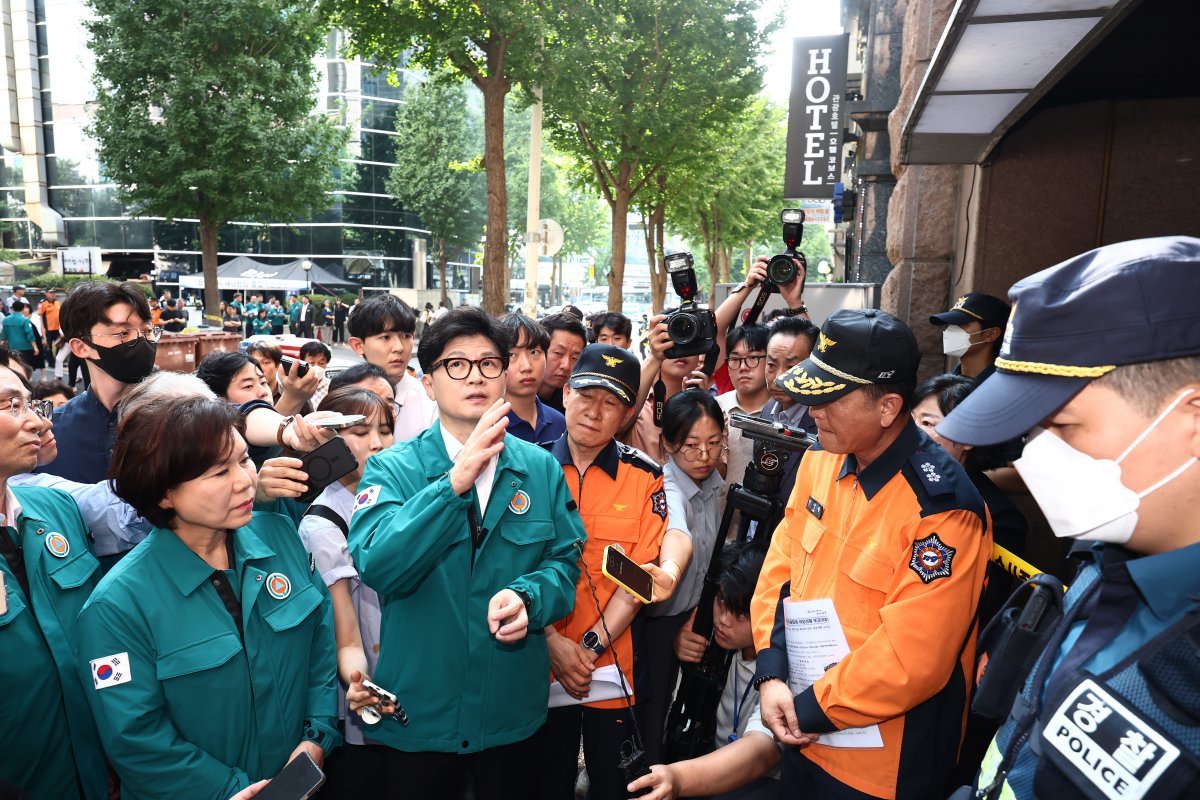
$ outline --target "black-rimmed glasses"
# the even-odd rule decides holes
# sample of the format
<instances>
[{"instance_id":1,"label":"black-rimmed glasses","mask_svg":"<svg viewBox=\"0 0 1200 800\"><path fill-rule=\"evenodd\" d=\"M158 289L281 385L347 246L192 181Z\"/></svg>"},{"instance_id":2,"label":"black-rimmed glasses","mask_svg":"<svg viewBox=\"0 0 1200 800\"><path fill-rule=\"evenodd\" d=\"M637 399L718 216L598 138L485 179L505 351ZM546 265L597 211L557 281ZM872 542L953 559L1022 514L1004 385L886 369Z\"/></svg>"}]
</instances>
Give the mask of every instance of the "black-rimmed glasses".
<instances>
[{"instance_id":1,"label":"black-rimmed glasses","mask_svg":"<svg viewBox=\"0 0 1200 800\"><path fill-rule=\"evenodd\" d=\"M477 367L482 377L488 379L494 379L500 377L507 368L509 361L508 357L494 356L475 360L458 357L447 358L435 362L430 369L431 374L440 367L445 369L449 378L456 380L466 380L473 369Z\"/></svg>"}]
</instances>

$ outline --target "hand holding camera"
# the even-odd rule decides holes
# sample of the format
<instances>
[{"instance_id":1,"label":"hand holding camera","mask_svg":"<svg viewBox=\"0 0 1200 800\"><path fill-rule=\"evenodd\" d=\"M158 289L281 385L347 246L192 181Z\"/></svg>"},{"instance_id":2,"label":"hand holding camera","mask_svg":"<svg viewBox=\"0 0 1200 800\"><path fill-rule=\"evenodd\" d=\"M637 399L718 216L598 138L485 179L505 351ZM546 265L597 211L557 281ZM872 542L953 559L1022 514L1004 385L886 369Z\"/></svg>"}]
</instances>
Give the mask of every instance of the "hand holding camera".
<instances>
[{"instance_id":1,"label":"hand holding camera","mask_svg":"<svg viewBox=\"0 0 1200 800\"><path fill-rule=\"evenodd\" d=\"M672 359L707 354L716 347L716 321L712 311L698 305L695 299L698 291L693 256L689 253L678 253L666 256L666 269L671 278L673 290L683 301L679 308L668 312L665 322L668 334L675 345L665 352L665 358Z\"/></svg>"}]
</instances>

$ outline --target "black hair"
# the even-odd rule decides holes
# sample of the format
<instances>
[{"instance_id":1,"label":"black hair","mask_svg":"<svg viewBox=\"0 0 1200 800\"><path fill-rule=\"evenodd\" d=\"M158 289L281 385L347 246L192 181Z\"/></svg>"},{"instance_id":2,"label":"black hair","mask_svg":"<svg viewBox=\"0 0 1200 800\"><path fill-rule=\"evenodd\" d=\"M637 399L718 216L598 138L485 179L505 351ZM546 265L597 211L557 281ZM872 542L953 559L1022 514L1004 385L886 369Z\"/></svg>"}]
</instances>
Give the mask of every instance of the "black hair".
<instances>
[{"instance_id":1,"label":"black hair","mask_svg":"<svg viewBox=\"0 0 1200 800\"><path fill-rule=\"evenodd\" d=\"M58 394L61 394L68 399L74 398L75 394L74 390L59 380L43 380L33 385L32 392L35 399L43 400Z\"/></svg>"},{"instance_id":2,"label":"black hair","mask_svg":"<svg viewBox=\"0 0 1200 800\"><path fill-rule=\"evenodd\" d=\"M913 396L916 385L915 375L910 378L886 384L871 383L860 388L866 403L877 403L885 394L895 394L900 396L902 400L901 413L909 413L914 405Z\"/></svg>"},{"instance_id":3,"label":"black hair","mask_svg":"<svg viewBox=\"0 0 1200 800\"><path fill-rule=\"evenodd\" d=\"M246 348L246 354L252 356L257 355L261 355L271 360L277 365L282 364L283 353L282 349L276 345L269 342L260 340L250 343Z\"/></svg>"},{"instance_id":4,"label":"black hair","mask_svg":"<svg viewBox=\"0 0 1200 800\"><path fill-rule=\"evenodd\" d=\"M928 397L936 397L938 409L943 415L947 415L955 408L976 388L977 384L973 378L948 373L934 376L924 381L913 390L911 406L913 408ZM995 445L976 446L967 452L964 462L964 468L971 472L982 471L999 468L1008 465L1007 450L1008 442Z\"/></svg>"},{"instance_id":5,"label":"black hair","mask_svg":"<svg viewBox=\"0 0 1200 800\"><path fill-rule=\"evenodd\" d=\"M795 336L806 336L815 344L820 332L819 328L809 320L800 316L780 316L770 323L769 329L769 336L780 334Z\"/></svg>"},{"instance_id":6,"label":"black hair","mask_svg":"<svg viewBox=\"0 0 1200 800\"><path fill-rule=\"evenodd\" d=\"M346 323L348 332L351 337L363 339L391 331L414 334L416 327L416 315L411 308L396 296L384 293L373 297L361 303Z\"/></svg>"},{"instance_id":7,"label":"black hair","mask_svg":"<svg viewBox=\"0 0 1200 800\"><path fill-rule=\"evenodd\" d=\"M304 360L308 357L324 357L327 363L332 359L332 352L327 346L320 342L316 341L307 341L299 350L300 359Z\"/></svg>"},{"instance_id":8,"label":"black hair","mask_svg":"<svg viewBox=\"0 0 1200 800\"><path fill-rule=\"evenodd\" d=\"M383 369L373 364L364 361L340 372L331 378L329 388L330 393L338 389L357 385L369 379L378 378L390 384L387 376Z\"/></svg>"},{"instance_id":9,"label":"black hair","mask_svg":"<svg viewBox=\"0 0 1200 800\"><path fill-rule=\"evenodd\" d=\"M664 405L662 420L662 437L672 447L680 447L696 423L704 416L712 418L723 432L725 428L725 420L723 412L715 398L709 393L696 388L691 388L674 395L668 399Z\"/></svg>"},{"instance_id":10,"label":"black hair","mask_svg":"<svg viewBox=\"0 0 1200 800\"><path fill-rule=\"evenodd\" d=\"M150 319L150 310L145 294L131 282L118 283L104 280L79 282L71 291L63 302L60 312L60 325L63 336L68 340L75 338L85 339L89 336L93 326L108 319L107 312L112 306L123 303L131 306L135 314L148 323Z\"/></svg>"},{"instance_id":11,"label":"black hair","mask_svg":"<svg viewBox=\"0 0 1200 800\"><path fill-rule=\"evenodd\" d=\"M483 336L494 344L499 354L507 358L511 348L509 336L497 320L478 307L465 306L449 311L438 320L431 323L425 330L420 341L417 354L419 365L424 373L429 373L434 363L440 359L448 343L454 339L466 336Z\"/></svg>"},{"instance_id":12,"label":"black hair","mask_svg":"<svg viewBox=\"0 0 1200 800\"><path fill-rule=\"evenodd\" d=\"M726 339L726 354L731 353L738 343L744 340L748 352L765 351L770 337L770 332L767 327L756 324L735 326L728 331Z\"/></svg>"},{"instance_id":13,"label":"black hair","mask_svg":"<svg viewBox=\"0 0 1200 800\"><path fill-rule=\"evenodd\" d=\"M598 338L601 330L607 328L613 331L616 335L632 339L632 322L628 316L618 312L608 311L595 315L591 320L590 325L593 336Z\"/></svg>"},{"instance_id":14,"label":"black hair","mask_svg":"<svg viewBox=\"0 0 1200 800\"><path fill-rule=\"evenodd\" d=\"M751 601L766 553L766 549L752 541L735 541L725 545L721 553L717 595L728 609L737 615L744 616L749 614Z\"/></svg>"},{"instance_id":15,"label":"black hair","mask_svg":"<svg viewBox=\"0 0 1200 800\"><path fill-rule=\"evenodd\" d=\"M322 400L317 410L322 411L333 411L349 415L363 415L369 419L375 413L380 413L380 419L390 430L395 428L394 410L391 403L385 400L375 393L357 386L349 386L331 390Z\"/></svg>"},{"instance_id":16,"label":"black hair","mask_svg":"<svg viewBox=\"0 0 1200 800\"><path fill-rule=\"evenodd\" d=\"M548 315L538 321L552 339L556 331L564 331L576 336L587 345L588 341L588 332L580 319L572 314L561 313Z\"/></svg>"},{"instance_id":17,"label":"black hair","mask_svg":"<svg viewBox=\"0 0 1200 800\"><path fill-rule=\"evenodd\" d=\"M258 372L262 374L261 366L249 356L239 351L227 352L218 351L209 354L198 364L194 374L199 378L220 398L226 398L226 394L230 384L238 372L248 365L253 365Z\"/></svg>"},{"instance_id":18,"label":"black hair","mask_svg":"<svg viewBox=\"0 0 1200 800\"><path fill-rule=\"evenodd\" d=\"M13 313L19 313L29 306L30 304L19 299L15 299L12 304L11 309Z\"/></svg>"},{"instance_id":19,"label":"black hair","mask_svg":"<svg viewBox=\"0 0 1200 800\"><path fill-rule=\"evenodd\" d=\"M517 347L521 341L521 331L525 334L525 347L536 347L544 351L549 347L550 335L543 326L531 318L519 313L510 313L500 319L500 326L511 339L511 347Z\"/></svg>"}]
</instances>

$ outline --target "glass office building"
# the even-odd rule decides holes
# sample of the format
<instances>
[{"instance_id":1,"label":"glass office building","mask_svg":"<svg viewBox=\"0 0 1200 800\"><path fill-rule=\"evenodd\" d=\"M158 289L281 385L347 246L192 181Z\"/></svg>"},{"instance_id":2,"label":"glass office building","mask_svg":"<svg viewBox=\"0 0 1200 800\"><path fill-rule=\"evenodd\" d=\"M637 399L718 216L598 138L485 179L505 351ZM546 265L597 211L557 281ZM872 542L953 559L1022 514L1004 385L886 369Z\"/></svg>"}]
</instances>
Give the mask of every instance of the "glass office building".
<instances>
[{"instance_id":1,"label":"glass office building","mask_svg":"<svg viewBox=\"0 0 1200 800\"><path fill-rule=\"evenodd\" d=\"M100 247L113 275L142 275L156 268L196 271L200 263L198 223L151 217L132 219L98 162L95 142L85 132L96 94L91 78L94 68L85 22L90 12L84 0L31 0L4 5L5 23L14 33L5 46L7 103L0 97L0 193L0 245L47 255L57 247ZM223 227L218 245L222 261L241 254L272 264L306 258L373 288L413 289L414 240L427 236L418 218L386 194L385 181L394 161L395 119L402 112L404 88L415 76L402 69L395 83L367 63L341 57L343 35L332 31L316 63L318 112L327 114L352 131L329 209L315 218L258 224L234 222ZM428 268L424 286L434 288L437 270Z\"/></svg>"}]
</instances>

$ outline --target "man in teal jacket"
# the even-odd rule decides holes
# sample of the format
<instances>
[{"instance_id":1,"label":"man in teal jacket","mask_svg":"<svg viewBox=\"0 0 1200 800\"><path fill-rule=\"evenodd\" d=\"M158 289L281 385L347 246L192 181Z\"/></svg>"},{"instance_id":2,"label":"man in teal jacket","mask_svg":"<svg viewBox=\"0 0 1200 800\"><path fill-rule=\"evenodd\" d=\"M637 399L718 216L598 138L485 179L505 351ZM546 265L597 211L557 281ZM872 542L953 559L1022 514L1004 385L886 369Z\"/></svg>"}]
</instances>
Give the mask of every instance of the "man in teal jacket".
<instances>
[{"instance_id":1,"label":"man in teal jacket","mask_svg":"<svg viewBox=\"0 0 1200 800\"><path fill-rule=\"evenodd\" d=\"M33 798L82 798L98 800L107 796L107 773L100 742L78 678L78 665L73 650L76 616L99 579L99 563L89 549L87 529L71 496L56 490L37 487L8 488L8 479L35 467L43 418L32 404L29 388L9 367L0 365L0 533L0 653L0 721L0 781L18 786Z\"/></svg>"},{"instance_id":2,"label":"man in teal jacket","mask_svg":"<svg viewBox=\"0 0 1200 800\"><path fill-rule=\"evenodd\" d=\"M510 343L496 321L477 308L452 310L423 336L418 354L426 390L439 406L439 422L420 436L372 457L367 463L352 517L348 546L364 582L379 593L383 605L380 656L373 682L396 694L407 713L407 726L385 717L370 736L389 746L386 769L403 776L404 797L417 799L450 797L464 774L470 774L478 800L534 796L537 758L529 739L545 722L549 682L549 661L542 628L570 612L579 575L577 546L586 538L580 517L556 461L545 451L506 434L508 404L501 401ZM347 694L354 708L362 687L356 682Z\"/></svg>"}]
</instances>

